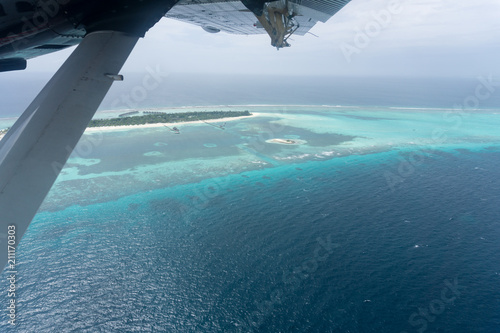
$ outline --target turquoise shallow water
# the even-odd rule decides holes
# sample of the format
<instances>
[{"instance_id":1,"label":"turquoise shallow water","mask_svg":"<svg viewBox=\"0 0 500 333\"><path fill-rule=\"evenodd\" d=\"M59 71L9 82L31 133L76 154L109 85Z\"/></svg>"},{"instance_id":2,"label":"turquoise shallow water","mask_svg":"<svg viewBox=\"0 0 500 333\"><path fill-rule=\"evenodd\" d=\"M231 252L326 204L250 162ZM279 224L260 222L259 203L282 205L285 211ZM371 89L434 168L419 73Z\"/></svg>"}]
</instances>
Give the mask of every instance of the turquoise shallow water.
<instances>
[{"instance_id":1,"label":"turquoise shallow water","mask_svg":"<svg viewBox=\"0 0 500 333\"><path fill-rule=\"evenodd\" d=\"M500 330L499 262L498 258L500 169L499 116L493 111L476 112L459 122L445 110L343 109L327 107L253 107L260 116L227 123L225 131L206 125L183 125L179 136L160 128L88 133L81 141L19 247L18 332L84 331L88 332L158 331L175 332L494 332ZM271 137L306 140L304 145L290 146L266 143ZM4 320L0 327L9 329Z\"/></svg>"},{"instance_id":2,"label":"turquoise shallow water","mask_svg":"<svg viewBox=\"0 0 500 333\"><path fill-rule=\"evenodd\" d=\"M252 170L262 170L286 164L335 158L352 155L369 154L392 150L417 150L485 147L499 142L498 125L500 121L500 115L493 111L482 111L460 118L449 110L407 110L325 107L294 107L290 106L258 107L244 106L259 116L251 118L227 122L225 131L202 123L179 126L182 135L174 135L163 127L102 132L90 132L84 136L59 178L42 209L59 209L78 203L85 204L99 202L106 202L132 193L181 184L195 183L207 178L239 173ZM274 138L306 140L304 145L282 145L265 142Z\"/></svg>"}]
</instances>

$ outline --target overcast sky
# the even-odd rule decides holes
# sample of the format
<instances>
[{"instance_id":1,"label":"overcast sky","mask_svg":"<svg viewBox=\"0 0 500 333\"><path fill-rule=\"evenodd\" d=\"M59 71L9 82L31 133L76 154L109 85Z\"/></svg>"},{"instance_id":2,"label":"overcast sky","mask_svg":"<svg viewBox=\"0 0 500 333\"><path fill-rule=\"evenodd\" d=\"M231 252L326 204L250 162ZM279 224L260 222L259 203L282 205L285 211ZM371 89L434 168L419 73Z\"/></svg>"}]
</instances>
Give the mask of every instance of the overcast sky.
<instances>
[{"instance_id":1,"label":"overcast sky","mask_svg":"<svg viewBox=\"0 0 500 333\"><path fill-rule=\"evenodd\" d=\"M155 67L159 65L164 72L232 73L277 74L288 73L293 74L362 76L367 75L474 76L500 73L500 0L353 0L326 23L319 23L310 31L319 37L310 34L292 37L292 47L278 51L271 46L268 35L242 36L223 33L209 34L199 27L164 18L138 44L122 71L142 72L146 66ZM31 60L25 75L35 71L54 72L71 52L66 51Z\"/></svg>"}]
</instances>

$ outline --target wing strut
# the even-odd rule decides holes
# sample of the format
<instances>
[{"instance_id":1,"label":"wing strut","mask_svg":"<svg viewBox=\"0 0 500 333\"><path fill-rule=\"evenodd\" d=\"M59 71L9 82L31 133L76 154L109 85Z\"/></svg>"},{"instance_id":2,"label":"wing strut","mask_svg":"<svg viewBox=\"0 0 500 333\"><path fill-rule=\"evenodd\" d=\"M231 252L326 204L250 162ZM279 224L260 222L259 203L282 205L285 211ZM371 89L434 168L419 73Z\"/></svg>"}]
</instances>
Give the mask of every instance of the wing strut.
<instances>
[{"instance_id":1,"label":"wing strut","mask_svg":"<svg viewBox=\"0 0 500 333\"><path fill-rule=\"evenodd\" d=\"M87 35L80 44L16 122L0 143L0 271L4 268L8 258L8 239L10 226L15 226L15 247L17 245L47 194L104 97L118 75L120 70L139 38L119 32L109 31L97 31Z\"/></svg>"}]
</instances>

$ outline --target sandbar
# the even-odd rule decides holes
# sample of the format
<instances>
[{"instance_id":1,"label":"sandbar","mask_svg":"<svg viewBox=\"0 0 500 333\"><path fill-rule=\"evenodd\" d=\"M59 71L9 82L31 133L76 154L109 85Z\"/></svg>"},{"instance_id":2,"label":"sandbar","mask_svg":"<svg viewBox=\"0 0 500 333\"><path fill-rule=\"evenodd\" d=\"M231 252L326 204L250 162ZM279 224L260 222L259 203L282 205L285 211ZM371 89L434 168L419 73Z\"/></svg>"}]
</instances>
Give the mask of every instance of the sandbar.
<instances>
[{"instance_id":1,"label":"sandbar","mask_svg":"<svg viewBox=\"0 0 500 333\"><path fill-rule=\"evenodd\" d=\"M301 145L307 143L307 141L298 139L287 139L276 138L272 139L266 140L267 143L281 144L286 145Z\"/></svg>"}]
</instances>

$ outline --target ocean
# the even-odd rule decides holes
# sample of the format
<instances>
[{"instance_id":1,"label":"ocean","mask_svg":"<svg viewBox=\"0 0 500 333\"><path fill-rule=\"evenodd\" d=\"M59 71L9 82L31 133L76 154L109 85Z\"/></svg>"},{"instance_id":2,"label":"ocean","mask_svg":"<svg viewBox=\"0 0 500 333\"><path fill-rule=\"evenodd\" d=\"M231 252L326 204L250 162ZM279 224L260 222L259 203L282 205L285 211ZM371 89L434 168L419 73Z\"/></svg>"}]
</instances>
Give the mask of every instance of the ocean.
<instances>
[{"instance_id":1,"label":"ocean","mask_svg":"<svg viewBox=\"0 0 500 333\"><path fill-rule=\"evenodd\" d=\"M100 118L138 107L165 110L248 110L256 116L227 122L224 130L203 124L180 125L180 136L161 128L87 132L80 142L18 247L17 326L11 327L7 321L7 292L0 296L4 314L0 328L4 332L414 332L500 332L500 167L500 118L498 93L485 100L475 96L475 88L483 83L475 79L447 86L421 80L403 88L397 81L358 80L359 91L348 91L354 81L326 95L325 79L316 79L317 86L285 99L286 89L270 92L266 83L255 90L235 96L233 91L248 90L259 80L250 77L235 86L234 81L211 85L201 79L179 89L176 102L164 102L174 88L153 91L135 106L121 106L114 102L135 89L127 86L113 92L101 107ZM189 100L191 90L198 97L204 85L213 93ZM272 143L274 138L297 140L297 145ZM345 91L343 100L331 97ZM1 276L7 290L7 272Z\"/></svg>"}]
</instances>

